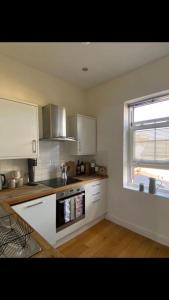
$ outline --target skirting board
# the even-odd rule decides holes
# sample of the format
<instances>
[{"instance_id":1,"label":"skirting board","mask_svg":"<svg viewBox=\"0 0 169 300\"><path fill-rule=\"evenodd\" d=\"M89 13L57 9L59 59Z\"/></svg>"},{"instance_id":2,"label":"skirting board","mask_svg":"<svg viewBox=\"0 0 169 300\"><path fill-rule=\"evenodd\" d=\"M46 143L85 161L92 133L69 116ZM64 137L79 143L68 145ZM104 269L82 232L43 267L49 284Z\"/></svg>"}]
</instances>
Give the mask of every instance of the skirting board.
<instances>
[{"instance_id":1,"label":"skirting board","mask_svg":"<svg viewBox=\"0 0 169 300\"><path fill-rule=\"evenodd\" d=\"M132 223L130 223L117 217L113 215L108 213L105 218L110 221L128 229L139 234L159 243L164 245L169 246L169 238L165 236L159 234L146 229L147 228L142 227Z\"/></svg>"},{"instance_id":2,"label":"skirting board","mask_svg":"<svg viewBox=\"0 0 169 300\"><path fill-rule=\"evenodd\" d=\"M52 247L56 248L60 246L65 243L71 239L72 239L81 233L85 231L99 222L104 219L105 219L105 214L103 215L102 216L87 224L86 224L79 228L75 231L69 234L57 241L55 245Z\"/></svg>"}]
</instances>

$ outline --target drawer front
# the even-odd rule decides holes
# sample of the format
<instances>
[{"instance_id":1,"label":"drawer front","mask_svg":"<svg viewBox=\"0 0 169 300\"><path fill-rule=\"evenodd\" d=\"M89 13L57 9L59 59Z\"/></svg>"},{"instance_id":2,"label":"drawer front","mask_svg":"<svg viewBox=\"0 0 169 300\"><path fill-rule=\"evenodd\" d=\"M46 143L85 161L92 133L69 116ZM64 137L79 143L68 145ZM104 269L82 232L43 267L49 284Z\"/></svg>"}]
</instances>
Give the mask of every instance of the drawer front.
<instances>
[{"instance_id":1,"label":"drawer front","mask_svg":"<svg viewBox=\"0 0 169 300\"><path fill-rule=\"evenodd\" d=\"M18 204L12 206L12 208L18 212L24 210L28 208L38 207L39 205L39 207L43 204L44 204L52 199L56 199L56 194L52 194L52 195L40 197L41 198L37 198L33 200L28 201Z\"/></svg>"},{"instance_id":2,"label":"drawer front","mask_svg":"<svg viewBox=\"0 0 169 300\"><path fill-rule=\"evenodd\" d=\"M102 186L101 180L98 182L93 182L91 186L91 189L92 195L97 193L101 192Z\"/></svg>"},{"instance_id":3,"label":"drawer front","mask_svg":"<svg viewBox=\"0 0 169 300\"><path fill-rule=\"evenodd\" d=\"M91 202L100 202L101 200L101 193L95 193L97 194L93 194L91 198Z\"/></svg>"}]
</instances>

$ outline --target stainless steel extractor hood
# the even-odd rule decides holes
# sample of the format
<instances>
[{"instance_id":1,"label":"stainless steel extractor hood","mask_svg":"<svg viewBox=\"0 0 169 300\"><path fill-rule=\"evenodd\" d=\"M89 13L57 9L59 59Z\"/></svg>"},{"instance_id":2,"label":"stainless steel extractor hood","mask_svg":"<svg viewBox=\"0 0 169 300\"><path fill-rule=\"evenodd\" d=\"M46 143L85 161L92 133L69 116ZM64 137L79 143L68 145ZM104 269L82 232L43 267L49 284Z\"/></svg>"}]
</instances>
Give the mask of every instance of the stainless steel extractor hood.
<instances>
[{"instance_id":1,"label":"stainless steel extractor hood","mask_svg":"<svg viewBox=\"0 0 169 300\"><path fill-rule=\"evenodd\" d=\"M43 131L43 138L40 140L53 141L76 141L74 137L67 137L66 134L66 108L58 105L51 104L45 105L47 106L42 107Z\"/></svg>"}]
</instances>

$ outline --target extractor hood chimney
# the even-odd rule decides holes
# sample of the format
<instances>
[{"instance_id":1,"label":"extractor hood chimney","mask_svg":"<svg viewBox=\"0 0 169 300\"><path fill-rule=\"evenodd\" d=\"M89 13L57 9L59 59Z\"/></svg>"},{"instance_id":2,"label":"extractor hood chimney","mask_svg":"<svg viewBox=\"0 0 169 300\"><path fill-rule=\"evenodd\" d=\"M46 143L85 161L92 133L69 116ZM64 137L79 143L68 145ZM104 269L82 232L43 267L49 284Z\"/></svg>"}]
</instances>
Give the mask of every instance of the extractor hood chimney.
<instances>
[{"instance_id":1,"label":"extractor hood chimney","mask_svg":"<svg viewBox=\"0 0 169 300\"><path fill-rule=\"evenodd\" d=\"M55 141L77 141L72 137L67 137L66 134L66 108L58 105L51 104L45 105L47 106L42 107L43 129L43 138L40 140Z\"/></svg>"}]
</instances>

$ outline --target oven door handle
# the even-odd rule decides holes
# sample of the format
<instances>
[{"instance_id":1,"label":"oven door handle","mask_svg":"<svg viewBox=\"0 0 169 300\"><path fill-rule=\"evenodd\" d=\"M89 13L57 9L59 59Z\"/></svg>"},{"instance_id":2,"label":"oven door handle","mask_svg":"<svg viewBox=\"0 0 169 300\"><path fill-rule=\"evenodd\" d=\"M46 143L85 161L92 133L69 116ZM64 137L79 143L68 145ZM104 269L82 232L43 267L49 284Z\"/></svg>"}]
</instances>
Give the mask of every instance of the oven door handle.
<instances>
[{"instance_id":1,"label":"oven door handle","mask_svg":"<svg viewBox=\"0 0 169 300\"><path fill-rule=\"evenodd\" d=\"M80 195L85 196L85 192L79 192L79 193L71 195L68 195L61 198L57 198L57 193L56 196L56 201L63 203L64 202L60 202L70 198L75 197Z\"/></svg>"}]
</instances>

